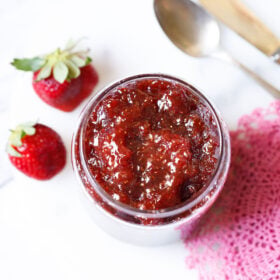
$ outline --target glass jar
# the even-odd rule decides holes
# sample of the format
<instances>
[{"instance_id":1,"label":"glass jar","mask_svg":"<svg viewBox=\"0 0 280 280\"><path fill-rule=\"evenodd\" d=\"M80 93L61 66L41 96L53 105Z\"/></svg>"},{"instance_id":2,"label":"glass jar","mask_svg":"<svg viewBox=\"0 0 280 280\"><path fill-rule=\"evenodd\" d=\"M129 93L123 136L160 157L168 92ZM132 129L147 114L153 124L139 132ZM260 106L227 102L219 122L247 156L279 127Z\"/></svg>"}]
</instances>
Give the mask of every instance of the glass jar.
<instances>
[{"instance_id":1,"label":"glass jar","mask_svg":"<svg viewBox=\"0 0 280 280\"><path fill-rule=\"evenodd\" d=\"M230 160L230 140L228 130L224 122L215 108L203 94L191 85L180 79L164 74L142 74L123 79L110 85L95 95L88 103L82 112L75 132L72 141L72 162L74 170L81 184L84 200L93 216L96 223L107 232L116 237L122 240L136 244L149 245L157 245L179 240L183 233L185 238L191 231L200 218L214 202L221 191L227 176ZM218 162L215 171L212 176L207 185L204 186L187 201L171 208L159 210L145 210L137 209L119 202L106 193L102 187L98 184L91 174L89 170L84 151L85 128L91 113L99 102L111 92L115 88L140 79L155 79L166 80L170 82L178 83L185 87L195 96L204 103L212 114L217 127L219 140L219 149ZM142 223L148 219L149 223Z\"/></svg>"}]
</instances>

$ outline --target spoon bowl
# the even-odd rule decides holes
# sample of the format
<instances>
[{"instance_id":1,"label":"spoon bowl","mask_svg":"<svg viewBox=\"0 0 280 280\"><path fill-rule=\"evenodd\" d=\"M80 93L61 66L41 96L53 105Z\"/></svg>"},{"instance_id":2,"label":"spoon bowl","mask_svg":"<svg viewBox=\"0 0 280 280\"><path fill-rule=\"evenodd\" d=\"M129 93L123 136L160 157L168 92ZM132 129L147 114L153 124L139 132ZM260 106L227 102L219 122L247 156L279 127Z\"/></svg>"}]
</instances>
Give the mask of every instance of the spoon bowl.
<instances>
[{"instance_id":1,"label":"spoon bowl","mask_svg":"<svg viewBox=\"0 0 280 280\"><path fill-rule=\"evenodd\" d=\"M205 10L200 8L193 2L186 0L154 0L154 8L156 16L163 30L173 43L184 52L194 57L207 56L217 49L220 43L220 31L217 23Z\"/></svg>"}]
</instances>

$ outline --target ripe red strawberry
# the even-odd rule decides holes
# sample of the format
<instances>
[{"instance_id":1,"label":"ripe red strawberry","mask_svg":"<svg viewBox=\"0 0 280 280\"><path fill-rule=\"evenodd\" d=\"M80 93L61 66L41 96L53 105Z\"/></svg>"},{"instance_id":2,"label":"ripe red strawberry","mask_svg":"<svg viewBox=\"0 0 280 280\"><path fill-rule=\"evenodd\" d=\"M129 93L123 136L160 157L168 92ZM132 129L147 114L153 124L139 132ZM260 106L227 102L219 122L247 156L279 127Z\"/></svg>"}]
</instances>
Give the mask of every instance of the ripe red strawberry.
<instances>
[{"instance_id":1,"label":"ripe red strawberry","mask_svg":"<svg viewBox=\"0 0 280 280\"><path fill-rule=\"evenodd\" d=\"M33 88L39 97L48 104L60 110L68 112L73 110L87 97L91 94L98 81L98 74L90 63L91 59L85 55L85 52L72 50L76 47L76 44L72 44L63 50L59 49L50 54L40 57L35 57L31 59L15 59L12 63L17 69L34 72L33 77Z\"/></svg>"},{"instance_id":2,"label":"ripe red strawberry","mask_svg":"<svg viewBox=\"0 0 280 280\"><path fill-rule=\"evenodd\" d=\"M9 159L16 168L28 176L40 180L46 180L51 178L62 170L66 162L66 151L61 138L54 130L42 124L37 124L29 122L28 123L17 126L16 129L11 131L7 147L7 151L9 155Z\"/></svg>"}]
</instances>

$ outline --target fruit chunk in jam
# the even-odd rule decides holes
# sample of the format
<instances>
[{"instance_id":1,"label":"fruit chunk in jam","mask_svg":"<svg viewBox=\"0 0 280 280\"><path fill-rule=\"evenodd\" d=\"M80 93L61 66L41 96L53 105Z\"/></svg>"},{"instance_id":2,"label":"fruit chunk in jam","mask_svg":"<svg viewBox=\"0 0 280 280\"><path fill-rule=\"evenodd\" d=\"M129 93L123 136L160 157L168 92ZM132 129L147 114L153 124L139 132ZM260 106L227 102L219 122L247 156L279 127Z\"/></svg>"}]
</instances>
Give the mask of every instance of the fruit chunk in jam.
<instances>
[{"instance_id":1,"label":"fruit chunk in jam","mask_svg":"<svg viewBox=\"0 0 280 280\"><path fill-rule=\"evenodd\" d=\"M217 125L208 105L199 97L193 94L186 86L174 81L163 80L159 78L147 78L129 82L110 90L93 110L86 126L84 145L85 149L85 157L91 173L97 182L113 199L138 209L147 210L157 210L172 207L186 201L208 183L215 171L219 155L219 139Z\"/></svg>"}]
</instances>

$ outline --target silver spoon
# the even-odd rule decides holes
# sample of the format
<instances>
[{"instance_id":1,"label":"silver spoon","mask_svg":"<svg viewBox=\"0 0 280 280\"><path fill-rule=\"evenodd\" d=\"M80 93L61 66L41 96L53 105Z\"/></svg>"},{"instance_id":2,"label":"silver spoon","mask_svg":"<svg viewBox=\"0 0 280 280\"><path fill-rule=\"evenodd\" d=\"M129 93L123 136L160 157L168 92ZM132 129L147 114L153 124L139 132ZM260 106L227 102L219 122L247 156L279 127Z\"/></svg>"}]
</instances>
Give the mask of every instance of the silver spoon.
<instances>
[{"instance_id":1,"label":"silver spoon","mask_svg":"<svg viewBox=\"0 0 280 280\"><path fill-rule=\"evenodd\" d=\"M220 30L218 25L214 18L207 13L204 9L190 0L154 0L154 8L156 16L162 28L171 41L180 49L187 54L196 57L213 57L228 62L237 66L246 73L274 96L280 98L280 91L244 65L239 62L223 49L220 44Z\"/></svg>"}]
</instances>

